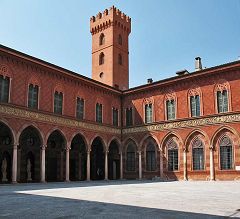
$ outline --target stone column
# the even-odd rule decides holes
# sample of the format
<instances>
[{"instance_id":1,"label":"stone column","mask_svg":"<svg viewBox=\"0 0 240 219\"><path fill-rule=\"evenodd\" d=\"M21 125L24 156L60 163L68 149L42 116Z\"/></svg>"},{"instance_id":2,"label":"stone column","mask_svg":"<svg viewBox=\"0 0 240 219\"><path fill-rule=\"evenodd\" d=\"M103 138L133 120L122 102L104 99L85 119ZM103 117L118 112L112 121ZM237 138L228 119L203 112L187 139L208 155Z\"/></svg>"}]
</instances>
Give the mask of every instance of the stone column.
<instances>
[{"instance_id":1,"label":"stone column","mask_svg":"<svg viewBox=\"0 0 240 219\"><path fill-rule=\"evenodd\" d=\"M210 179L211 181L215 180L215 176L214 171L215 173L214 166L214 150L212 145L209 149L210 149Z\"/></svg>"},{"instance_id":2,"label":"stone column","mask_svg":"<svg viewBox=\"0 0 240 219\"><path fill-rule=\"evenodd\" d=\"M108 180L108 151L105 151L105 180Z\"/></svg>"},{"instance_id":3,"label":"stone column","mask_svg":"<svg viewBox=\"0 0 240 219\"><path fill-rule=\"evenodd\" d=\"M163 158L163 153L160 149L160 178L163 179L164 177L163 164L164 156Z\"/></svg>"},{"instance_id":4,"label":"stone column","mask_svg":"<svg viewBox=\"0 0 240 219\"><path fill-rule=\"evenodd\" d=\"M60 158L60 179L62 182L63 178L63 169L64 165L63 162L64 158L62 157L64 157L64 153L63 149L61 149Z\"/></svg>"},{"instance_id":5,"label":"stone column","mask_svg":"<svg viewBox=\"0 0 240 219\"><path fill-rule=\"evenodd\" d=\"M123 159L122 150L120 153L120 179L123 179Z\"/></svg>"},{"instance_id":6,"label":"stone column","mask_svg":"<svg viewBox=\"0 0 240 219\"><path fill-rule=\"evenodd\" d=\"M69 156L70 146L67 146L66 149L66 168L65 175L66 173L65 177L65 181L67 182L71 181L69 179Z\"/></svg>"},{"instance_id":7,"label":"stone column","mask_svg":"<svg viewBox=\"0 0 240 219\"><path fill-rule=\"evenodd\" d=\"M41 150L41 163L40 161L41 165L41 182L44 183L45 181L45 150L47 146L46 145L42 145Z\"/></svg>"},{"instance_id":8,"label":"stone column","mask_svg":"<svg viewBox=\"0 0 240 219\"><path fill-rule=\"evenodd\" d=\"M81 176L82 172L81 173L82 163L82 153L79 153L79 160L78 171L79 169L78 174L78 179L81 180Z\"/></svg>"},{"instance_id":9,"label":"stone column","mask_svg":"<svg viewBox=\"0 0 240 219\"><path fill-rule=\"evenodd\" d=\"M87 150L87 181L90 181L90 154L91 150Z\"/></svg>"},{"instance_id":10,"label":"stone column","mask_svg":"<svg viewBox=\"0 0 240 219\"><path fill-rule=\"evenodd\" d=\"M141 151L138 151L139 159L139 179L142 179L142 162Z\"/></svg>"},{"instance_id":11,"label":"stone column","mask_svg":"<svg viewBox=\"0 0 240 219\"><path fill-rule=\"evenodd\" d=\"M185 147L183 150L183 160L184 168L183 166L184 170L184 179L185 181L188 180L187 177L187 150Z\"/></svg>"},{"instance_id":12,"label":"stone column","mask_svg":"<svg viewBox=\"0 0 240 219\"><path fill-rule=\"evenodd\" d=\"M13 147L13 154L12 169L12 183L17 183L17 161L18 163L17 158L18 145L15 144Z\"/></svg>"}]
</instances>

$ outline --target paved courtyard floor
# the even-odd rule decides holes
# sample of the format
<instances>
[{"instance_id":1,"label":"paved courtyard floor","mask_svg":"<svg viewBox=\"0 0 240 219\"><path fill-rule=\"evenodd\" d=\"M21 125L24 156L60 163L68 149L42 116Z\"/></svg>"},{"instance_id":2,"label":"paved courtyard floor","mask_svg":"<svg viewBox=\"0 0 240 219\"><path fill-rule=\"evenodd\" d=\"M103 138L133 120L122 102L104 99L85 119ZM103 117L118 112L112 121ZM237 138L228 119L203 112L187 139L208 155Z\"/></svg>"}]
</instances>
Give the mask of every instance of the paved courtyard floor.
<instances>
[{"instance_id":1,"label":"paved courtyard floor","mask_svg":"<svg viewBox=\"0 0 240 219\"><path fill-rule=\"evenodd\" d=\"M0 218L26 218L30 219L39 218L165 218L177 219L186 218L199 218L203 219L208 218L240 218L240 182L235 181L225 182L183 182L163 182L141 181L100 181L96 182L81 182L59 183L33 184L0 185Z\"/></svg>"}]
</instances>

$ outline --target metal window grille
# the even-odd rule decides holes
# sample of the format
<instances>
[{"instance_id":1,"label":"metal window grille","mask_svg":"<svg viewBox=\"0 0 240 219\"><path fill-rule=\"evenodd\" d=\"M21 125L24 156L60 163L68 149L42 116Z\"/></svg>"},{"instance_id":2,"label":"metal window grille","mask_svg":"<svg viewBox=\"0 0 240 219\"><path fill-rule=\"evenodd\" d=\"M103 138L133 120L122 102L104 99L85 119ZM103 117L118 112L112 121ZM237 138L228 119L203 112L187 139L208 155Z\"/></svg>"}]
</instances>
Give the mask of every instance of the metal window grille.
<instances>
[{"instance_id":1,"label":"metal window grille","mask_svg":"<svg viewBox=\"0 0 240 219\"><path fill-rule=\"evenodd\" d=\"M168 150L168 170L170 171L174 171L178 170L178 146L176 142L172 139L168 142L167 146Z\"/></svg>"},{"instance_id":2,"label":"metal window grille","mask_svg":"<svg viewBox=\"0 0 240 219\"><path fill-rule=\"evenodd\" d=\"M126 167L127 171L135 171L136 162L135 153L136 155L135 150L135 149L134 145L130 144L127 149L127 156Z\"/></svg>"},{"instance_id":3,"label":"metal window grille","mask_svg":"<svg viewBox=\"0 0 240 219\"><path fill-rule=\"evenodd\" d=\"M224 136L221 140L219 146L220 144L220 166L221 170L225 170L232 169L232 164L233 160L232 153L232 143L228 136Z\"/></svg>"},{"instance_id":4,"label":"metal window grille","mask_svg":"<svg viewBox=\"0 0 240 219\"><path fill-rule=\"evenodd\" d=\"M149 144L146 149L146 167L147 171L155 171L156 169L156 161L155 146L153 144Z\"/></svg>"},{"instance_id":5,"label":"metal window grille","mask_svg":"<svg viewBox=\"0 0 240 219\"><path fill-rule=\"evenodd\" d=\"M204 149L202 141L198 138L194 140L192 144L192 152L193 166L193 170L203 170L204 168Z\"/></svg>"},{"instance_id":6,"label":"metal window grille","mask_svg":"<svg viewBox=\"0 0 240 219\"><path fill-rule=\"evenodd\" d=\"M9 87L10 81L9 77L5 77L5 79L1 74L0 76L0 102L8 103L9 99Z\"/></svg>"}]
</instances>

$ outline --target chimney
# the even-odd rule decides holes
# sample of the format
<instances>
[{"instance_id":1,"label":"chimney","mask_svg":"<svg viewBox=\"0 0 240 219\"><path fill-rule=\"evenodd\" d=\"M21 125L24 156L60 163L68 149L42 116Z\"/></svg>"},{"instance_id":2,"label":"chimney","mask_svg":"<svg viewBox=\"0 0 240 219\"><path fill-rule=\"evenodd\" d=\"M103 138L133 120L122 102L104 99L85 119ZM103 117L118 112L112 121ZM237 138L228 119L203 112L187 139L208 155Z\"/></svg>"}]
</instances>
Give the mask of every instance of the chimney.
<instances>
[{"instance_id":1,"label":"chimney","mask_svg":"<svg viewBox=\"0 0 240 219\"><path fill-rule=\"evenodd\" d=\"M147 83L149 84L153 83L153 79L152 78L148 78L150 79L147 79Z\"/></svg>"},{"instance_id":2,"label":"chimney","mask_svg":"<svg viewBox=\"0 0 240 219\"><path fill-rule=\"evenodd\" d=\"M197 71L202 70L202 66L201 59L200 57L196 57L195 60L195 71Z\"/></svg>"}]
</instances>

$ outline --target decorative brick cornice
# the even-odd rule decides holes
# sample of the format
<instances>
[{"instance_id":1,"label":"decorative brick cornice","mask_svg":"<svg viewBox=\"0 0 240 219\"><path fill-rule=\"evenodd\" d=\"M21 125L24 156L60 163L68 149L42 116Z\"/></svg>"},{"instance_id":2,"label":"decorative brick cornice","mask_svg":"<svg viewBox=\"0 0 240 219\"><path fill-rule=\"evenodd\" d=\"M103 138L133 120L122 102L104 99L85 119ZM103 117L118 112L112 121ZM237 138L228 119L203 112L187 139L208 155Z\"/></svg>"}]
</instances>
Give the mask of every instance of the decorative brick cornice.
<instances>
[{"instance_id":1,"label":"decorative brick cornice","mask_svg":"<svg viewBox=\"0 0 240 219\"><path fill-rule=\"evenodd\" d=\"M103 132L107 133L116 134L121 134L121 130L115 128L102 125L92 124L72 119L64 118L52 115L48 115L43 113L38 112L34 112L24 109L20 109L15 107L0 105L0 114L3 114L18 118L20 118L42 122L49 123L62 126L66 126L80 128Z\"/></svg>"},{"instance_id":2,"label":"decorative brick cornice","mask_svg":"<svg viewBox=\"0 0 240 219\"><path fill-rule=\"evenodd\" d=\"M192 119L179 121L174 122L170 122L158 124L141 126L133 128L127 128L123 129L123 134L139 133L143 132L158 131L168 130L180 128L186 128L202 126L210 125L214 125L226 123L235 122L240 122L240 113L235 113L237 114L232 114L228 115L224 114L224 115L213 116L205 118Z\"/></svg>"}]
</instances>

